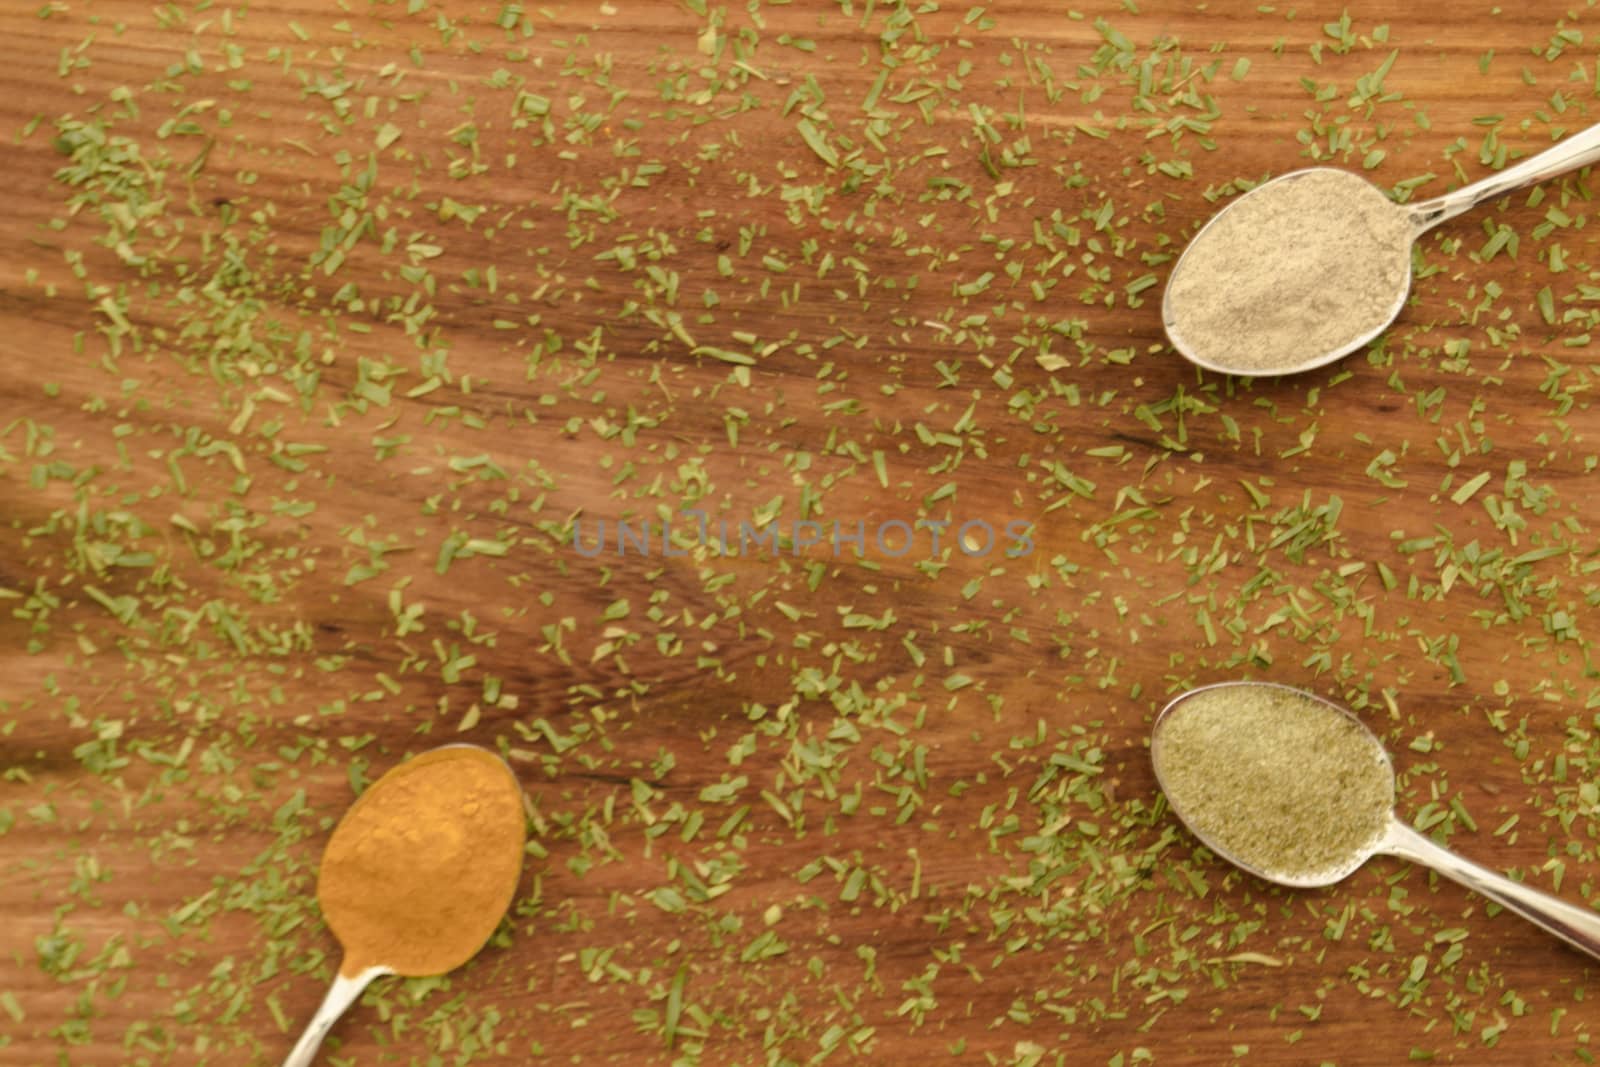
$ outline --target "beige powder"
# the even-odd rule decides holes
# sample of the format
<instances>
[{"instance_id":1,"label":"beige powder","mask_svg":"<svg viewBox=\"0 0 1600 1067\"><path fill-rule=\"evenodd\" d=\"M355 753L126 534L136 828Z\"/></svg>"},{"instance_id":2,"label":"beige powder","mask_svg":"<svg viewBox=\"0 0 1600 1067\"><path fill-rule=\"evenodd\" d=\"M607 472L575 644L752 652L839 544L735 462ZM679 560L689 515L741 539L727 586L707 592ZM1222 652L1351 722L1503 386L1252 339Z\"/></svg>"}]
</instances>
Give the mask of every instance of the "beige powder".
<instances>
[{"instance_id":1,"label":"beige powder","mask_svg":"<svg viewBox=\"0 0 1600 1067\"><path fill-rule=\"evenodd\" d=\"M1254 374L1292 371L1321 354L1344 349L1389 322L1408 283L1412 227L1406 211L1358 175L1331 169L1315 169L1264 185L1236 201L1192 242L1169 281L1165 307L1168 332L1207 365Z\"/></svg>"},{"instance_id":2,"label":"beige powder","mask_svg":"<svg viewBox=\"0 0 1600 1067\"><path fill-rule=\"evenodd\" d=\"M1201 690L1175 706L1163 716L1152 758L1170 804L1190 828L1234 858L1268 875L1295 879L1336 878L1354 869L1385 828L1394 802L1394 779L1381 744L1363 727L1338 710L1294 690L1274 686L1248 685Z\"/></svg>"}]
</instances>

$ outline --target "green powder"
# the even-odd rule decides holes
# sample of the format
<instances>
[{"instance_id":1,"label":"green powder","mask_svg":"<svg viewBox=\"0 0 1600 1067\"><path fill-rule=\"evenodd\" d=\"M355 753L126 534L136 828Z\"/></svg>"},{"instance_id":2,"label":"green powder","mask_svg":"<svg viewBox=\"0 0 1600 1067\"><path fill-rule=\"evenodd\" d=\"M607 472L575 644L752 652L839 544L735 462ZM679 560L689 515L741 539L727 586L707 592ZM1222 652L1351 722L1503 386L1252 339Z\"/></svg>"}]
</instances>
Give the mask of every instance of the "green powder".
<instances>
[{"instance_id":1,"label":"green powder","mask_svg":"<svg viewBox=\"0 0 1600 1067\"><path fill-rule=\"evenodd\" d=\"M1355 869L1384 830L1394 801L1394 777L1381 744L1358 723L1335 708L1293 690L1270 685L1241 685L1202 690L1180 702L1162 717L1152 752L1155 768L1171 806L1194 832L1232 858L1273 877L1299 881L1333 881Z\"/></svg>"}]
</instances>

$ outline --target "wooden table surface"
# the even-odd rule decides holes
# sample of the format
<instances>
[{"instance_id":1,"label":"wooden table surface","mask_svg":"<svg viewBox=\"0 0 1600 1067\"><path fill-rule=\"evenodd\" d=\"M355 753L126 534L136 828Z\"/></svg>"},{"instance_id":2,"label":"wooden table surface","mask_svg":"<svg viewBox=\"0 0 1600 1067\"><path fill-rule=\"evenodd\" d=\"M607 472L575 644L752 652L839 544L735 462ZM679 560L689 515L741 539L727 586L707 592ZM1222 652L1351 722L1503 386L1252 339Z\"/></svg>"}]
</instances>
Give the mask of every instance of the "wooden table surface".
<instances>
[{"instance_id":1,"label":"wooden table surface","mask_svg":"<svg viewBox=\"0 0 1600 1067\"><path fill-rule=\"evenodd\" d=\"M0 278L0 597L0 1063L33 1065L278 1063L321 996L338 956L313 902L320 847L358 789L411 752L458 740L503 750L527 790L532 842L513 913L484 954L447 979L379 982L324 1049L326 1064L1315 1064L1590 1062L1593 963L1446 881L1381 858L1332 890L1278 891L1209 856L1165 809L1147 760L1153 714L1184 687L1241 676L1298 684L1354 706L1396 754L1403 813L1458 850L1574 901L1600 893L1597 466L1591 333L1600 317L1590 178L1574 174L1454 220L1419 243L1413 299L1381 343L1333 367L1281 381L1196 372L1166 345L1157 310L1170 263L1200 222L1253 181L1318 162L1359 170L1399 197L1437 195L1584 127L1598 110L1600 17L1568 4L1035 2L463 3L421 0L169 4L35 0L0 13L5 202Z\"/></svg>"}]
</instances>

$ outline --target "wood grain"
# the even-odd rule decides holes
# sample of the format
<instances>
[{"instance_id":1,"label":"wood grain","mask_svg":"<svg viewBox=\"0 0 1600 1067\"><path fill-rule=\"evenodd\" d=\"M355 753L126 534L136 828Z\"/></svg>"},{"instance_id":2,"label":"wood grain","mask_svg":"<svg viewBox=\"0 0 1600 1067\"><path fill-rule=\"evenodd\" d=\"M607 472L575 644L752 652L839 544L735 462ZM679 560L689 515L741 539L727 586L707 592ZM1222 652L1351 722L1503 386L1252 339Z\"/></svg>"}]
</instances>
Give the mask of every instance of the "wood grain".
<instances>
[{"instance_id":1,"label":"wood grain","mask_svg":"<svg viewBox=\"0 0 1600 1067\"><path fill-rule=\"evenodd\" d=\"M1432 196L1587 124L1597 89L1596 19L1559 5L1348 5L1166 4L579 4L163 5L68 2L0 13L0 93L7 197L0 262L0 539L0 918L0 1062L32 1065L277 1063L338 962L311 901L320 846L358 787L415 750L463 739L505 751L526 787L536 842L512 916L486 954L442 982L376 985L324 1053L328 1063L1396 1063L1572 1063L1589 1055L1593 964L1426 873L1381 860L1327 892L1276 891L1207 856L1164 810L1146 759L1151 717L1181 688L1240 675L1300 684L1355 705L1396 753L1404 809L1463 852L1575 900L1596 892L1596 536L1591 179L1575 175L1455 221L1419 245L1414 299L1381 345L1320 373L1247 383L1195 372L1166 347L1156 308L1172 255L1240 184L1321 161ZM932 545L926 526L903 555L874 543L882 524L933 520L1002 530L994 551ZM738 549L739 523L819 521L820 544ZM678 551L617 551L616 526L677 519ZM688 508L733 531L733 552L696 542ZM865 556L830 541L834 523L868 531ZM1004 555L1009 521L1030 524L1027 553ZM68 156L83 131L118 140Z\"/></svg>"}]
</instances>

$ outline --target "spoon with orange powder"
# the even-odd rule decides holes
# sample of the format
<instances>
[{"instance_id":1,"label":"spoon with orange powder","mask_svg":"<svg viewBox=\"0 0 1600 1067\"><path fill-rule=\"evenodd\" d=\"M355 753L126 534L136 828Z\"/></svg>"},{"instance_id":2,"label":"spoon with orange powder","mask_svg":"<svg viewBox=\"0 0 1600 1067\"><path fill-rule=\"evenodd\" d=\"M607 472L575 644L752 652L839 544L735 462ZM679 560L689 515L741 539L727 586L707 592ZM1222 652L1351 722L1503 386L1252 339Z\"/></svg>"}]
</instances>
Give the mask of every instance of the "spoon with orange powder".
<instances>
[{"instance_id":1,"label":"spoon with orange powder","mask_svg":"<svg viewBox=\"0 0 1600 1067\"><path fill-rule=\"evenodd\" d=\"M424 752L385 773L354 802L334 831L324 853L319 873L318 900L327 924L345 951L332 987L282 1067L308 1067L327 1032L373 979L387 974L415 977L441 974L467 963L487 942L511 903L520 877L526 830L521 787L511 769L494 753L474 745L449 745Z\"/></svg>"}]
</instances>

